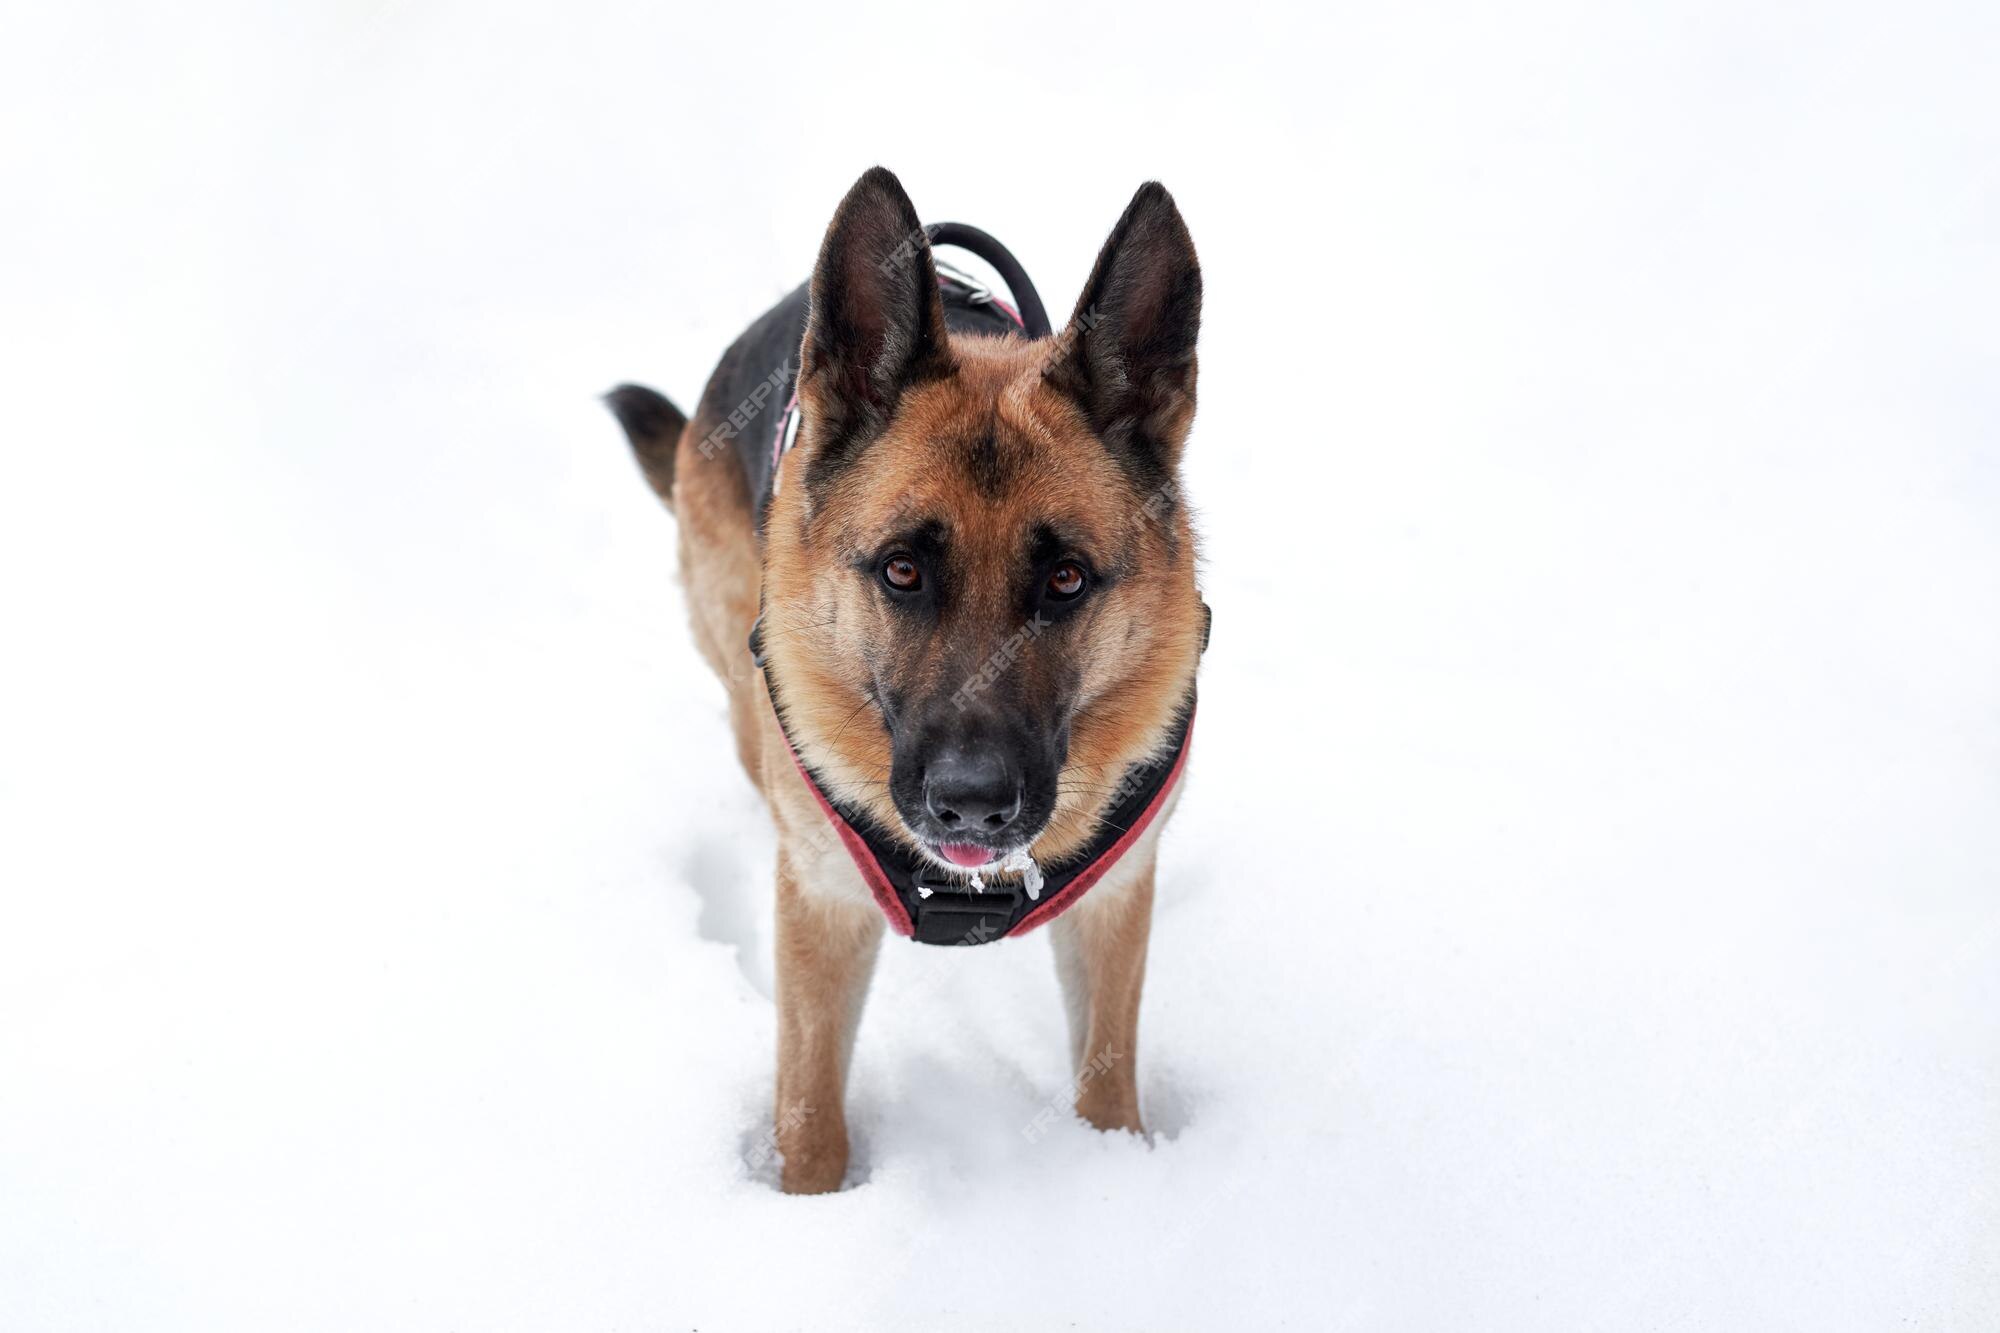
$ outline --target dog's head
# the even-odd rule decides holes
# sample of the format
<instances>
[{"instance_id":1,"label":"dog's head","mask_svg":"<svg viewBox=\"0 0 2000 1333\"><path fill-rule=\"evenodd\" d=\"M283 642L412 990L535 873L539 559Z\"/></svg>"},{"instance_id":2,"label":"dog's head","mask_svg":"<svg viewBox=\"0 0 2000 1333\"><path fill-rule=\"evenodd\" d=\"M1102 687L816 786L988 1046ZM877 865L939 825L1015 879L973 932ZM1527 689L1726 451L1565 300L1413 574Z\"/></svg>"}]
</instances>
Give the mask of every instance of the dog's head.
<instances>
[{"instance_id":1,"label":"dog's head","mask_svg":"<svg viewBox=\"0 0 2000 1333\"><path fill-rule=\"evenodd\" d=\"M945 864L968 867L1027 846L1042 861L1060 859L1088 842L1127 768L1160 750L1188 693L1205 632L1192 531L1178 485L1178 461L1193 418L1201 280L1192 241L1171 197L1158 183L1141 187L1105 243L1068 326L1044 340L948 334L931 254L915 210L894 175L877 167L858 180L832 220L815 267L799 383L802 427L768 518L763 633L773 688L799 750L834 794Z\"/></svg>"}]
</instances>

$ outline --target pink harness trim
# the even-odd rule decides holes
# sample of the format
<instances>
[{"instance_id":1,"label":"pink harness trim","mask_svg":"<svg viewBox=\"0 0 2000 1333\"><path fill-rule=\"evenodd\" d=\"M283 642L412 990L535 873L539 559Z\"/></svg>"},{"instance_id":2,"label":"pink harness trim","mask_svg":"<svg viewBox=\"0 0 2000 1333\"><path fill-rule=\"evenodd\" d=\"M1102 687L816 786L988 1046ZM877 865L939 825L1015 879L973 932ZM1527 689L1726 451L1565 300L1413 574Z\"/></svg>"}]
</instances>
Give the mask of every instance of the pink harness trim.
<instances>
[{"instance_id":1,"label":"pink harness trim","mask_svg":"<svg viewBox=\"0 0 2000 1333\"><path fill-rule=\"evenodd\" d=\"M784 445L792 420L798 410L798 391L795 383L784 412L779 415L772 445L771 476L775 484L779 465L785 452Z\"/></svg>"},{"instance_id":2,"label":"pink harness trim","mask_svg":"<svg viewBox=\"0 0 2000 1333\"><path fill-rule=\"evenodd\" d=\"M1191 750L1194 715L1191 709L1177 757L1159 791L1116 841L1048 900L1021 918L1002 938L1020 937L1069 910L1081 896L1103 878L1144 834L1177 785ZM800 758L781 724L780 731L799 776L842 843L893 931L903 937L914 937L914 925L905 906L865 840L829 802Z\"/></svg>"},{"instance_id":3,"label":"pink harness trim","mask_svg":"<svg viewBox=\"0 0 2000 1333\"><path fill-rule=\"evenodd\" d=\"M907 911L865 841L830 804L801 761L786 736L788 751L802 780L848 852L857 869L895 932L906 937L914 936L914 926Z\"/></svg>"},{"instance_id":4,"label":"pink harness trim","mask_svg":"<svg viewBox=\"0 0 2000 1333\"><path fill-rule=\"evenodd\" d=\"M989 294L988 300L1007 314L1013 322L1025 332L1025 323L1021 315L1012 304L996 295Z\"/></svg>"},{"instance_id":5,"label":"pink harness trim","mask_svg":"<svg viewBox=\"0 0 2000 1333\"><path fill-rule=\"evenodd\" d=\"M1010 937L1028 933L1067 910L1085 892L1107 874L1144 833L1175 787L1185 766L1192 744L1193 714L1191 710L1181 749L1167 778L1152 800L1115 843L1059 892L1027 914L1007 933Z\"/></svg>"}]
</instances>

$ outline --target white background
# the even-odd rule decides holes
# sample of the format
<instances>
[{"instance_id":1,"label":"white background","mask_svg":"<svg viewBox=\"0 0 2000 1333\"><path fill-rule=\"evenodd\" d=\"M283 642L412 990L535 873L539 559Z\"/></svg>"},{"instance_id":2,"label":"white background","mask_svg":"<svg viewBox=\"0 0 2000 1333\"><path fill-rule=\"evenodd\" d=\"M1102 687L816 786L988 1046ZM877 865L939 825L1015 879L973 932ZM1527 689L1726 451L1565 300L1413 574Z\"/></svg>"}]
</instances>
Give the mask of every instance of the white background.
<instances>
[{"instance_id":1,"label":"white background","mask_svg":"<svg viewBox=\"0 0 2000 1333\"><path fill-rule=\"evenodd\" d=\"M1988 1329L2000 1326L2000 337L2000 22L1992 5L1558 5L903 8L349 3L313 6L9 6L0 71L0 1328L47 1329L1459 1328ZM671 530L593 395L631 377L691 404L726 341L805 273L833 204L876 161L897 169L926 218L974 221L1010 243L1060 315L1132 189L1155 176L1177 193L1207 275L1200 409L1188 465L1217 623L1188 793L1166 843L1139 1062L1153 1141L1026 1127L1066 1083L1056 987L1041 938L958 956L889 944L854 1069L855 1178L838 1197L786 1200L752 1159L770 1110L769 834L683 625Z\"/></svg>"}]
</instances>

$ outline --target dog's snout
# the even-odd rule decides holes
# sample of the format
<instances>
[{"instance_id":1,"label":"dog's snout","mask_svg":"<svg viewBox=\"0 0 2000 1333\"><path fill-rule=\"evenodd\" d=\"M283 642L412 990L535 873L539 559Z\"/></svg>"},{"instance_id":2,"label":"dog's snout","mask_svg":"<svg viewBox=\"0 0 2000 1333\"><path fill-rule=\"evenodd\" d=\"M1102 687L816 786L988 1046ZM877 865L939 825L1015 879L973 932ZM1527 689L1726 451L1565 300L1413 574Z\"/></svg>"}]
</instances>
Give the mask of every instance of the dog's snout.
<instances>
[{"instance_id":1,"label":"dog's snout","mask_svg":"<svg viewBox=\"0 0 2000 1333\"><path fill-rule=\"evenodd\" d=\"M896 732L890 792L906 828L918 841L936 847L976 848L1001 856L1032 841L1045 828L1055 805L1057 775L1062 767L1064 734L1042 734L1019 718L960 709L940 699Z\"/></svg>"},{"instance_id":2,"label":"dog's snout","mask_svg":"<svg viewBox=\"0 0 2000 1333\"><path fill-rule=\"evenodd\" d=\"M924 792L927 810L941 824L956 831L993 836L1005 830L1021 814L1023 784L1001 754L989 749L951 749L934 756L925 769Z\"/></svg>"}]
</instances>

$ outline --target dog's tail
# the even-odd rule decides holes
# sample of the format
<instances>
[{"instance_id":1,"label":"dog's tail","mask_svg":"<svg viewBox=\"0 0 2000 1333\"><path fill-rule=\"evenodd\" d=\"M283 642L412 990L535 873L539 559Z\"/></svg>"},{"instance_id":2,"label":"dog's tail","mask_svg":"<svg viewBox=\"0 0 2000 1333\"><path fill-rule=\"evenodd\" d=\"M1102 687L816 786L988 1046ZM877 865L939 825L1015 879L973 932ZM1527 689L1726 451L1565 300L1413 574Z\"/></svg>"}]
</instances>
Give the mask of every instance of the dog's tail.
<instances>
[{"instance_id":1,"label":"dog's tail","mask_svg":"<svg viewBox=\"0 0 2000 1333\"><path fill-rule=\"evenodd\" d=\"M686 416L666 398L652 389L628 383L619 385L604 395L605 402L624 430L636 459L649 485L668 507L672 508L676 453L679 439L687 424Z\"/></svg>"}]
</instances>

